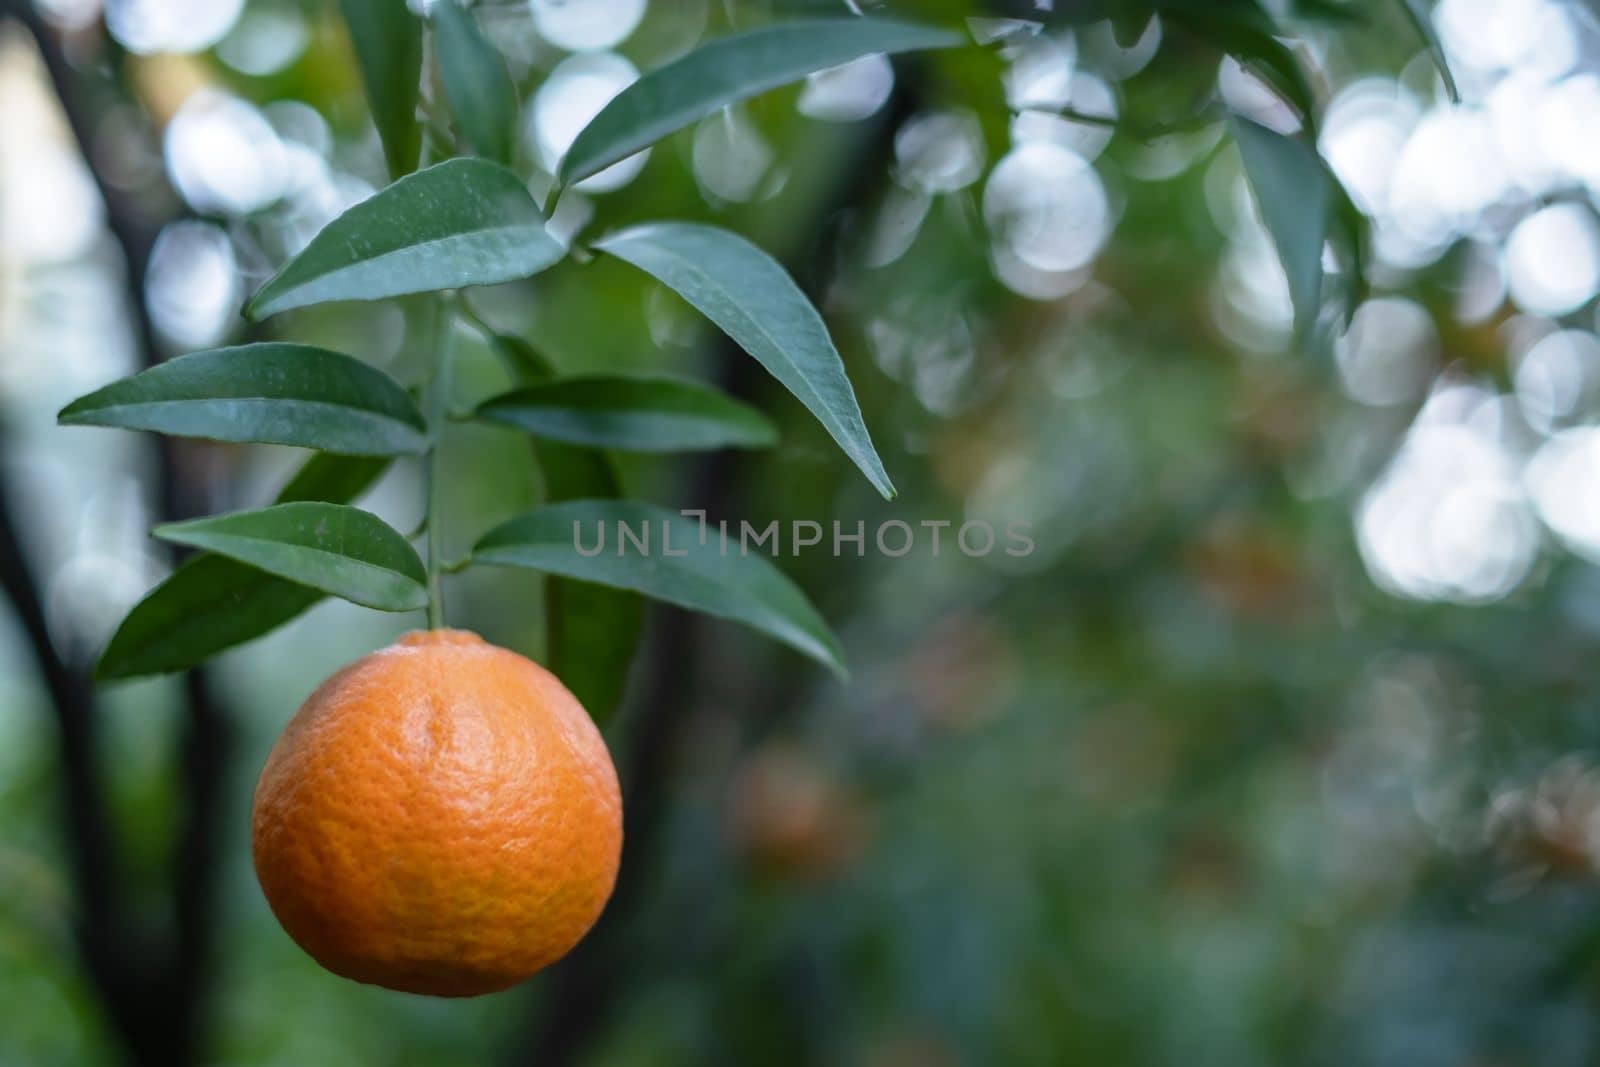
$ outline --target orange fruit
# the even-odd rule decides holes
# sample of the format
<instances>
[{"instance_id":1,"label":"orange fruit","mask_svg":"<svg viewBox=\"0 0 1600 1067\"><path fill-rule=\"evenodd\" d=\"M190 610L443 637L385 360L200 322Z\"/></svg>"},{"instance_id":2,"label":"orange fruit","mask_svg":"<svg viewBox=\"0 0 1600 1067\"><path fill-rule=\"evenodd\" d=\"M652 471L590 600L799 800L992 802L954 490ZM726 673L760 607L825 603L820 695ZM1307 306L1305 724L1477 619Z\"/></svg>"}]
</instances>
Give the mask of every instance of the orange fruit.
<instances>
[{"instance_id":1,"label":"orange fruit","mask_svg":"<svg viewBox=\"0 0 1600 1067\"><path fill-rule=\"evenodd\" d=\"M756 751L739 767L732 782L729 831L734 844L760 873L782 880L826 879L845 869L859 857L871 838L872 825L869 814L856 797L801 749L776 742Z\"/></svg>"},{"instance_id":2,"label":"orange fruit","mask_svg":"<svg viewBox=\"0 0 1600 1067\"><path fill-rule=\"evenodd\" d=\"M466 997L507 988L561 957L581 939L599 916L613 888L621 849L621 797L613 765L601 735L578 701L552 674L530 660L462 631L414 632L338 671L314 691L291 720L265 763L255 795L252 822L253 858L263 893L285 931L322 966L346 978L414 993Z\"/></svg>"}]
</instances>

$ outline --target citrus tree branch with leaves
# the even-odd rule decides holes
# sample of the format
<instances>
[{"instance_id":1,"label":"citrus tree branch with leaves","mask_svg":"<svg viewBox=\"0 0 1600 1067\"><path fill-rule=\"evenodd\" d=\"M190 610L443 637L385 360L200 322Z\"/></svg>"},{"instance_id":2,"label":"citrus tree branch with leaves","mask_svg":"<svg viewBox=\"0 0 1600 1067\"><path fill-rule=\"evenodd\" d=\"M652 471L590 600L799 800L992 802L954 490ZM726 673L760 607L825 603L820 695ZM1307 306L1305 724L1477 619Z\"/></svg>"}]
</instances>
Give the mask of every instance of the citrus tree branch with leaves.
<instances>
[{"instance_id":1,"label":"citrus tree branch with leaves","mask_svg":"<svg viewBox=\"0 0 1600 1067\"><path fill-rule=\"evenodd\" d=\"M328 301L391 299L433 293L436 357L417 404L399 382L345 354L278 342L193 353L97 391L64 408L60 422L313 448L320 468L376 471L372 462L419 454L432 471L450 410L450 343L463 290L529 278L576 251L558 241L520 178L494 160L462 156L416 170L333 221L254 295L244 309L253 320ZM429 491L426 564L399 533L330 492L331 499L283 499L266 509L159 527L156 535L238 564L240 578L258 587L246 601L222 597L232 630L204 624L190 604L197 591L220 592L215 573L179 572L134 609L101 660L100 677L116 678L182 668L276 625L323 593L387 612L426 609L434 627L444 618L436 493ZM742 621L839 671L844 667L838 644L799 590L764 559L726 554L683 517L643 503L588 497L548 505L483 534L466 564L508 565L627 590ZM615 257L654 277L707 316L804 403L881 494L894 494L822 318L782 268L757 247L724 229L664 221L633 227L594 240L588 251ZM886 21L843 19L771 27L715 42L621 93L576 141L557 182L578 182L666 135L742 97L862 55L959 43L948 31ZM776 434L761 414L704 386L668 378L550 377L478 403L466 417L516 427L571 448L664 451L771 445ZM436 12L437 54L448 100L475 100L489 87L464 85L495 62L484 40ZM594 525L664 529L688 554L650 559L574 552L573 530ZM512 341L489 335L498 350L520 355L512 370L524 379L549 375ZM176 641L166 622L181 601L193 635ZM386 146L410 145L416 130L381 126ZM410 55L410 37L392 43Z\"/></svg>"},{"instance_id":2,"label":"citrus tree branch with leaves","mask_svg":"<svg viewBox=\"0 0 1600 1067\"><path fill-rule=\"evenodd\" d=\"M499 331L474 307L472 289L532 278L567 259L614 258L679 295L799 400L885 500L896 495L823 317L783 267L759 247L726 229L668 218L586 238L558 236L548 218L564 191L731 104L864 56L979 47L960 27L866 16L787 21L714 39L644 77L614 98L579 135L538 197L511 166L518 98L504 64L469 7L443 0L420 18L393 1L342 0L392 183L332 221L249 298L244 314L255 323L294 309L341 301L401 301L430 338L430 365L415 381L400 379L349 354L282 340L178 356L80 398L61 411L60 423L308 449L311 454L269 507L200 518L171 515L154 534L195 553L132 609L101 656L95 674L106 681L191 669L220 652L268 633L329 595L387 613L423 612L431 630L447 626L446 576L474 567L517 567L546 576L547 663L603 726L620 698L619 664L632 657L642 597L742 623L844 676L846 654L801 589L765 558L731 552L678 512L623 496L608 453L767 448L777 442L774 424L752 406L700 382L663 376L565 375L521 339ZM1230 126L1290 287L1298 340L1311 348L1350 314L1364 288L1366 222L1315 149L1320 102L1315 77L1274 19L1253 1L1166 0L1152 5L1060 5L1056 20L1143 19L1156 14L1256 74L1297 116L1298 132L1280 132L1241 116L1219 117ZM530 435L547 487L546 503L480 534L465 559L445 559L438 457L456 420L510 428ZM396 461L421 464L424 526L411 537L352 503ZM477 330L513 376L510 391L465 402L452 391L452 340L459 329ZM580 553L574 531L599 527L660 530L674 551ZM601 615L623 639L609 659L572 643L570 618ZM443 131L418 120L434 83L452 119ZM1352 19L1344 5L1301 0L1296 18ZM1323 273L1327 249L1341 268L1335 280ZM1427 19L1403 4L1415 28L1427 34Z\"/></svg>"},{"instance_id":3,"label":"citrus tree branch with leaves","mask_svg":"<svg viewBox=\"0 0 1600 1067\"><path fill-rule=\"evenodd\" d=\"M156 535L239 564L236 580L258 586L243 603L226 597L231 626L210 626L190 609L197 590L219 591L213 570L195 577L198 559L136 606L103 657L98 674L105 680L183 668L278 625L323 593L388 612L426 610L432 627L444 618L436 493L428 491L426 563L390 527L347 503L389 459L418 455L432 472L450 410L450 341L468 289L531 278L569 256L613 256L652 277L705 315L799 399L885 499L895 496L823 319L781 267L757 246L717 226L671 221L640 224L570 248L556 237L522 179L489 155L507 158L515 95L502 63L467 11L447 2L435 6L426 27L460 142L475 152L408 172L408 161L429 155L415 112L422 79L423 21L352 0L344 5L395 182L331 222L252 296L244 310L252 321L325 302L387 300L433 293L434 357L419 406L401 383L345 354L282 342L193 353L82 397L61 412L60 422L301 447L318 452L273 507L157 528ZM728 557L680 516L641 503L590 496L553 503L485 533L460 567L481 564L517 566L642 594L743 622L842 672L842 651L802 594L762 559ZM879 18L831 18L782 23L714 40L620 92L579 135L562 161L547 199L721 108L860 56L964 46L953 30ZM1323 274L1323 245L1334 241L1360 281L1362 220L1314 148L1316 102L1309 78L1255 5L1170 3L1159 12L1238 56L1296 108L1303 136L1288 136L1237 116L1232 123L1267 226L1283 260L1302 338L1310 339L1329 294ZM569 448L661 451L770 446L776 435L760 414L702 385L666 378L554 375L547 361L468 314L524 384L476 404L465 418L518 428ZM582 525L620 523L675 529L689 553L679 562L576 553L571 532ZM175 639L164 624L180 602L194 632Z\"/></svg>"}]
</instances>

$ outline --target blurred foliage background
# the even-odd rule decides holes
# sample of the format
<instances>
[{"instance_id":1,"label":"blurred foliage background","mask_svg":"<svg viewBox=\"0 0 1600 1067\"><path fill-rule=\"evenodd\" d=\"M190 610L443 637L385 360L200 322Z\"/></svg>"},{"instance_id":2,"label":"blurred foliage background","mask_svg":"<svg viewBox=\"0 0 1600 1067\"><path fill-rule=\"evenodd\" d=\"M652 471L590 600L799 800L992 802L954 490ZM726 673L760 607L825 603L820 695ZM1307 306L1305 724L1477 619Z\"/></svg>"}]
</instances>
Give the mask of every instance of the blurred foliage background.
<instances>
[{"instance_id":1,"label":"blurred foliage background","mask_svg":"<svg viewBox=\"0 0 1600 1067\"><path fill-rule=\"evenodd\" d=\"M719 380L782 419L778 452L627 462L630 490L732 520L1031 522L1032 556L819 548L780 560L841 632L854 674L844 685L744 630L658 611L609 734L629 792L629 842L619 894L589 943L524 988L469 1003L409 998L332 978L300 953L274 923L250 872L245 815L266 747L317 680L411 624L330 602L196 677L86 690L81 678L117 619L170 565L144 533L153 515L264 504L296 458L287 450L154 441L53 425L61 403L161 355L268 335L329 345L398 370L414 353L398 307L353 305L295 313L247 333L240 301L328 219L383 184L384 165L335 4L292 0L7 0L0 31L0 394L7 600L0 608L0 1064L102 1064L128 1059L141 1024L173 1031L170 1064L1103 1064L1578 1065L1600 1060L1600 360L1600 16L1561 0L1441 0L1430 16L1463 94L1454 105L1400 4L1326 3L1278 14L1325 101L1318 148L1373 224L1367 291L1350 324L1295 346L1286 285L1221 117L1230 109L1287 131L1294 114L1216 48L1129 4L1106 18L1015 22L1035 5L892 4L894 12L971 22L987 48L856 63L729 110L564 195L556 224L591 236L637 218L715 219L772 249L825 310L901 498L882 503L791 398L662 288L612 262L575 263L481 295L481 312L567 369L665 369ZM484 0L477 11L526 99L519 158L534 190L608 95L707 36L841 4L681 0ZM528 446L512 432L465 427L448 445L452 553L538 497ZM450 586L452 620L536 655L542 643L535 577L471 571ZM401 529L416 525L416 470L397 466L367 502ZM505 387L492 355L462 331L461 403Z\"/></svg>"}]
</instances>

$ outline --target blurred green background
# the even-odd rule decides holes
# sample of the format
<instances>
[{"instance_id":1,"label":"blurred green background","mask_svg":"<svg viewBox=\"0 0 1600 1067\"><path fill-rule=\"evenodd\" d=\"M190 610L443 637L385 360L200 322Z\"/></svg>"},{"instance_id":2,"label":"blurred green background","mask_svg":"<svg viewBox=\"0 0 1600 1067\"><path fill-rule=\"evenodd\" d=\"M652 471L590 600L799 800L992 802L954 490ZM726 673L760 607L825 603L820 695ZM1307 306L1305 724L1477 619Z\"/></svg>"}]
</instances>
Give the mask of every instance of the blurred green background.
<instances>
[{"instance_id":1,"label":"blurred green background","mask_svg":"<svg viewBox=\"0 0 1600 1067\"><path fill-rule=\"evenodd\" d=\"M183 443L53 425L60 404L159 355L271 335L324 344L403 372L416 344L395 304L298 311L247 335L240 301L327 220L383 184L384 166L335 4L275 0L7 0L0 26L0 437L8 600L0 604L0 1064L93 1065L130 1059L129 1027L181 1028L170 1061L227 1064L1037 1064L1580 1065L1600 1058L1600 338L1600 21L1593 6L1549 0L1441 0L1431 15L1464 97L1454 105L1397 3L1330 5L1357 18L1284 19L1327 104L1317 144L1374 227L1366 293L1350 325L1295 346L1286 286L1221 116L1230 109L1287 131L1295 116L1215 47L1128 5L1115 19L1015 22L1035 5L892 4L893 11L970 22L986 48L854 64L733 108L562 196L556 225L588 237L645 218L713 219L772 250L824 310L901 498L883 503L791 397L663 288L611 261L569 262L528 282L478 294L483 316L534 343L563 369L665 369L719 381L775 413L785 441L774 453L627 461L626 484L641 497L735 521L1031 523L1033 554L973 557L923 539L903 557L822 546L780 559L840 632L854 673L846 684L739 628L657 611L608 734L629 791L629 842L619 894L589 943L523 988L468 1003L407 997L334 979L302 955L274 923L249 869L247 813L254 776L281 726L321 677L415 624L331 602L192 678L83 689L86 670L118 619L170 566L145 531L162 510L217 511L265 503L297 458L291 450ZM688 0L487 0L478 11L525 99L519 163L537 193L572 137L613 92L708 36L839 5ZM539 497L528 445L513 432L465 427L447 443L450 555ZM536 577L474 570L449 585L452 621L537 656L543 642ZM464 405L507 384L493 355L463 329L456 398ZM366 502L403 530L419 518L418 471L399 465ZM86 935L113 961L123 987L87 966ZM98 796L101 838L83 837L83 798Z\"/></svg>"}]
</instances>

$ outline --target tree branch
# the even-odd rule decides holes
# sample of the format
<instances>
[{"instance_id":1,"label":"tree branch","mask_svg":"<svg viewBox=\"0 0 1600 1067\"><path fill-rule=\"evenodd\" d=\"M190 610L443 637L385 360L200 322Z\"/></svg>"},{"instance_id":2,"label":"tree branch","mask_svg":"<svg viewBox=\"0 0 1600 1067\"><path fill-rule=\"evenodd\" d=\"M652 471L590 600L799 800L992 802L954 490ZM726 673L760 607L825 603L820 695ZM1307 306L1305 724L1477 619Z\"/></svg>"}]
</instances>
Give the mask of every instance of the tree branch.
<instances>
[{"instance_id":1,"label":"tree branch","mask_svg":"<svg viewBox=\"0 0 1600 1067\"><path fill-rule=\"evenodd\" d=\"M94 740L95 701L89 682L62 659L50 638L40 590L26 561L13 516L15 508L11 488L0 479L0 586L12 604L53 709L59 745L63 801L68 830L68 854L78 898L74 927L79 950L92 983L106 1001L118 1029L126 1032L128 1021L115 1010L121 994L131 983L120 947L124 941L122 924L110 890L114 883L114 849L105 799L101 789Z\"/></svg>"},{"instance_id":2,"label":"tree branch","mask_svg":"<svg viewBox=\"0 0 1600 1067\"><path fill-rule=\"evenodd\" d=\"M123 1033L134 1060L179 1067L199 1058L202 1014L198 1005L208 986L225 772L232 745L227 719L204 670L191 671L183 680L188 714L179 747L185 804L172 864L174 915L172 944L153 953L131 943L131 934L114 921L112 843L93 759L93 699L89 683L57 662L47 668L48 635L41 629L34 648L56 707L66 767L71 848L78 857L76 890L87 925L84 956L113 1018L124 1019ZM55 34L28 0L0 0L0 14L15 17L33 39L80 153L106 207L107 226L124 256L125 290L141 363L148 368L161 360L161 344L145 298L148 261L164 219L145 216L137 194L108 181L95 156L95 112L84 78L74 69ZM179 444L158 436L159 462L154 487L163 521L187 518L203 510L197 494L187 492L180 474L182 455ZM131 983L112 966L119 952L127 958L157 961L156 973ZM33 583L19 554L7 560L19 608Z\"/></svg>"}]
</instances>

